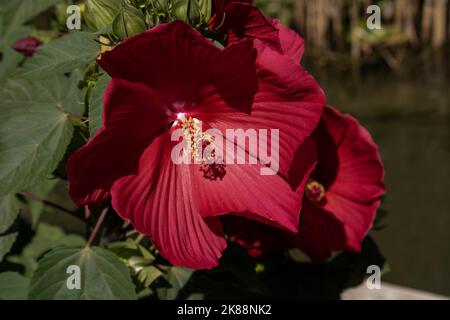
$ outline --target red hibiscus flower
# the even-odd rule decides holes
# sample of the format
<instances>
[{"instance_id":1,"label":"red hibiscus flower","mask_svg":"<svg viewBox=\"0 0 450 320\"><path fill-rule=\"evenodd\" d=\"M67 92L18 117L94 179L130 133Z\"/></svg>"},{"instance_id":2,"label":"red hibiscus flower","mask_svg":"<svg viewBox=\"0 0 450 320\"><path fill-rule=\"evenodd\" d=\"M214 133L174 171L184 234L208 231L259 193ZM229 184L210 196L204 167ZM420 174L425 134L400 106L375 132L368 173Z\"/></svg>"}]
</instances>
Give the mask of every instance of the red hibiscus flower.
<instances>
[{"instance_id":1,"label":"red hibiscus flower","mask_svg":"<svg viewBox=\"0 0 450 320\"><path fill-rule=\"evenodd\" d=\"M223 221L226 232L230 234L231 239L247 248L252 256L256 256L269 251L297 247L306 253L314 260L324 260L334 251L345 250L359 252L361 248L361 244L371 227L385 189L383 182L384 172L383 166L379 156L377 147L367 131L353 118L347 115L342 115L330 107L326 107L320 123L313 135L317 147L318 159L317 166L314 170L306 187L302 210L300 216L299 231L296 235L268 226L234 217L224 217Z\"/></svg>"},{"instance_id":2,"label":"red hibiscus flower","mask_svg":"<svg viewBox=\"0 0 450 320\"><path fill-rule=\"evenodd\" d=\"M123 42L110 51L103 54L98 62L112 78L104 95L103 127L88 144L75 153L69 160L68 168L70 195L79 206L102 200L107 193L111 195L113 208L125 219L130 220L138 231L149 236L164 257L174 264L198 269L215 267L225 246L219 215L234 212L296 232L301 201L308 174L314 164L314 152L301 154L304 165L291 168L295 151L313 131L319 121L324 101L323 92L312 77L290 59L263 45L258 41L243 40L222 50L184 23L177 21L156 27ZM259 158L257 164L227 164L220 167L206 164L174 164L171 155L177 143L170 138L174 130L181 129L191 138L199 120L204 126L222 131L229 129L279 129L279 174L263 176L259 172L267 166ZM252 156L251 150L245 149L246 155Z\"/></svg>"},{"instance_id":3,"label":"red hibiscus flower","mask_svg":"<svg viewBox=\"0 0 450 320\"><path fill-rule=\"evenodd\" d=\"M16 41L12 46L13 49L27 57L31 57L43 43L40 40L30 36L23 38Z\"/></svg>"}]
</instances>

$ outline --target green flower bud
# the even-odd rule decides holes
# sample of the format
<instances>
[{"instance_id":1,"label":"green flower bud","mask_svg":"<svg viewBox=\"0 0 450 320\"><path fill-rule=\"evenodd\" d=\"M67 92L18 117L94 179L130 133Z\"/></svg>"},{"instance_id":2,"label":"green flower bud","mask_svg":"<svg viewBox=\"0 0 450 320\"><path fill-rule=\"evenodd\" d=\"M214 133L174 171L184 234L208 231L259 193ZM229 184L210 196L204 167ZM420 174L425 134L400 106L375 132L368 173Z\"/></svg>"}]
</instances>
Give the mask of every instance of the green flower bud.
<instances>
[{"instance_id":1,"label":"green flower bud","mask_svg":"<svg viewBox=\"0 0 450 320\"><path fill-rule=\"evenodd\" d=\"M148 0L147 7L147 12L146 21L151 27L164 23L171 21L169 19L170 15L169 14L172 3L168 0Z\"/></svg>"},{"instance_id":2,"label":"green flower bud","mask_svg":"<svg viewBox=\"0 0 450 320\"><path fill-rule=\"evenodd\" d=\"M202 15L203 21L204 19L205 24L209 23L212 13L212 0L198 0L200 11Z\"/></svg>"},{"instance_id":3,"label":"green flower bud","mask_svg":"<svg viewBox=\"0 0 450 320\"><path fill-rule=\"evenodd\" d=\"M135 3L137 7L142 8L144 8L146 6L147 2L147 0L134 0Z\"/></svg>"},{"instance_id":4,"label":"green flower bud","mask_svg":"<svg viewBox=\"0 0 450 320\"><path fill-rule=\"evenodd\" d=\"M132 36L143 32L147 30L147 26L145 22L145 18L141 10L131 5L123 4L119 14L113 21L113 33L117 36L122 40Z\"/></svg>"},{"instance_id":5,"label":"green flower bud","mask_svg":"<svg viewBox=\"0 0 450 320\"><path fill-rule=\"evenodd\" d=\"M199 26L206 25L209 21L211 17L212 5L212 0L175 0L173 7L173 11L176 19L183 21L192 25L193 26Z\"/></svg>"},{"instance_id":6,"label":"green flower bud","mask_svg":"<svg viewBox=\"0 0 450 320\"><path fill-rule=\"evenodd\" d=\"M85 4L85 11L84 18L87 25L92 31L96 32L106 28L107 26L111 24L119 13L121 0L87 0Z\"/></svg>"}]
</instances>

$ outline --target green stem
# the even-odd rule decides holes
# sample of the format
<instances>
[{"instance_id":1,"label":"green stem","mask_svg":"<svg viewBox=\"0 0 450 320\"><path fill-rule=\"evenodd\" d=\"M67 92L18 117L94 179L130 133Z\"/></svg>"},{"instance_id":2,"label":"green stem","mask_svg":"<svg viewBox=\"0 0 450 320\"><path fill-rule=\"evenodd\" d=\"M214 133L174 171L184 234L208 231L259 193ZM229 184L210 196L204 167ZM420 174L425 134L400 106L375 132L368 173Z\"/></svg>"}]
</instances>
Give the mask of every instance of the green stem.
<instances>
[{"instance_id":1,"label":"green stem","mask_svg":"<svg viewBox=\"0 0 450 320\"><path fill-rule=\"evenodd\" d=\"M104 221L109 210L109 206L102 211L102 212L92 232L91 233L89 238L86 244L86 247L90 247L92 244L100 228Z\"/></svg>"},{"instance_id":2,"label":"green stem","mask_svg":"<svg viewBox=\"0 0 450 320\"><path fill-rule=\"evenodd\" d=\"M73 217L85 222L85 220L81 217L71 210L62 206L47 200L41 198L35 195L25 192L20 192L18 194L27 199L33 201L40 202L43 204L61 211L66 213L72 216Z\"/></svg>"}]
</instances>

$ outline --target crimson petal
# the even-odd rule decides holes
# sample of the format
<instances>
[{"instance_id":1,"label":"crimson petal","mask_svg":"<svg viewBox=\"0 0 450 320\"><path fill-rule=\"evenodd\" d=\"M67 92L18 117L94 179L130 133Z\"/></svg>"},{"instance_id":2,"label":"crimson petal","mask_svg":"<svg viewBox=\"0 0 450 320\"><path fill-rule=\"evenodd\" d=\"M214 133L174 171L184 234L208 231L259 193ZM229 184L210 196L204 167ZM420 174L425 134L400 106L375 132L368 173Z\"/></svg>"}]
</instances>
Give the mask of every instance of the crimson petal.
<instances>
[{"instance_id":1,"label":"crimson petal","mask_svg":"<svg viewBox=\"0 0 450 320\"><path fill-rule=\"evenodd\" d=\"M335 173L327 188L326 201L323 209L331 213L344 224L349 249L359 251L361 242L371 227L380 203L380 198L385 193L384 178L384 169L378 152L378 148L367 131L351 116L340 114L331 107L325 107L323 121L325 132L318 130L316 138L318 140L319 160L317 171L324 166L321 159L329 158L330 150L323 150L327 145L319 143L325 135L329 135L334 140L337 164L333 165Z\"/></svg>"},{"instance_id":2,"label":"crimson petal","mask_svg":"<svg viewBox=\"0 0 450 320\"><path fill-rule=\"evenodd\" d=\"M137 84L119 79L112 79L107 88L104 95L104 109L103 116L104 126L87 144L70 157L67 167L69 182L69 190L72 198L78 205L97 204L105 199L114 181L119 178L137 171L137 163L142 153L156 135L164 130L165 104L154 90L142 84Z\"/></svg>"},{"instance_id":3,"label":"crimson petal","mask_svg":"<svg viewBox=\"0 0 450 320\"><path fill-rule=\"evenodd\" d=\"M173 264L198 269L211 268L217 265L222 252L226 246L225 240L220 236L221 228L217 218L209 218L207 222L198 214L199 210L193 194L195 188L190 177L190 167L186 165L175 165L171 160L171 153L172 145L166 142L170 140L170 133L165 133L157 138L144 153L140 161L138 173L119 179L112 188L112 204L115 210L125 219L132 221L137 230L149 236L163 256Z\"/></svg>"},{"instance_id":4,"label":"crimson petal","mask_svg":"<svg viewBox=\"0 0 450 320\"><path fill-rule=\"evenodd\" d=\"M275 27L275 28L279 30L279 39L281 47L283 52L291 58L294 62L299 63L303 57L304 51L304 41L298 34L298 33L291 29L282 25L280 21L273 19L272 23Z\"/></svg>"},{"instance_id":5,"label":"crimson petal","mask_svg":"<svg viewBox=\"0 0 450 320\"><path fill-rule=\"evenodd\" d=\"M225 9L225 20L223 25L220 29L227 34L227 40L229 44L237 42L244 38L257 39L261 41L275 50L282 52L280 44L278 31L266 17L261 12L261 11L251 4L236 2L238 3L230 3Z\"/></svg>"},{"instance_id":6,"label":"crimson petal","mask_svg":"<svg viewBox=\"0 0 450 320\"><path fill-rule=\"evenodd\" d=\"M256 73L254 65L255 54L250 42L242 43L232 48L221 50L195 30L183 22L175 21L157 27L128 39L118 45L114 50L103 53L98 63L113 77L135 82L141 82L165 94L173 105L183 101L183 107L194 103L201 98L203 88L210 84L214 84L224 100L233 106L249 110L256 90ZM238 75L242 85L237 86L235 81L231 81ZM233 93L229 92L231 86Z\"/></svg>"},{"instance_id":7,"label":"crimson petal","mask_svg":"<svg viewBox=\"0 0 450 320\"><path fill-rule=\"evenodd\" d=\"M241 129L245 131L249 129L279 129L279 170L278 174L288 180L289 171L296 151L299 147L315 129L320 119L325 101L324 93L313 77L308 74L300 65L294 63L290 58L275 51L264 45L259 41L255 39L255 46L258 51L257 62L258 72L258 92L255 97L250 115L238 112L213 97L193 112L193 116L202 120L210 127L224 132L228 129Z\"/></svg>"}]
</instances>

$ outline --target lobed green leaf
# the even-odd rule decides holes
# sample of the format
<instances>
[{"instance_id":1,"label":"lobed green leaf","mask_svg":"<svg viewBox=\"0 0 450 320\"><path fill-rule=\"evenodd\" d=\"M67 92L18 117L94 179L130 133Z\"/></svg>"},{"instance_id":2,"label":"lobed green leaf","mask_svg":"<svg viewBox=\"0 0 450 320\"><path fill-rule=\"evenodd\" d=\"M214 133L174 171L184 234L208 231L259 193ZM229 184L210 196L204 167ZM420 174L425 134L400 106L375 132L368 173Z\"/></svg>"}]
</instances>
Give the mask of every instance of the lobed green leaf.
<instances>
[{"instance_id":1,"label":"lobed green leaf","mask_svg":"<svg viewBox=\"0 0 450 320\"><path fill-rule=\"evenodd\" d=\"M13 234L6 235L4 236L0 236L0 262L2 261L4 257L11 249L16 239L18 234L17 233L13 233Z\"/></svg>"},{"instance_id":2,"label":"lobed green leaf","mask_svg":"<svg viewBox=\"0 0 450 320\"><path fill-rule=\"evenodd\" d=\"M48 177L55 169L63 157L72 137L73 131L73 126L64 108L63 102L70 82L66 76L60 76L45 81L31 82L24 80L9 81L6 86L0 93L0 99L2 103L0 115L0 196L15 192L24 190L38 183Z\"/></svg>"},{"instance_id":3,"label":"lobed green leaf","mask_svg":"<svg viewBox=\"0 0 450 320\"><path fill-rule=\"evenodd\" d=\"M25 300L27 299L29 283L29 279L15 272L5 272L0 274L0 300Z\"/></svg>"},{"instance_id":4,"label":"lobed green leaf","mask_svg":"<svg viewBox=\"0 0 450 320\"><path fill-rule=\"evenodd\" d=\"M10 194L0 198L0 234L5 233L11 226L14 222L18 215L20 210L20 207L15 195L16 194Z\"/></svg>"},{"instance_id":5,"label":"lobed green leaf","mask_svg":"<svg viewBox=\"0 0 450 320\"><path fill-rule=\"evenodd\" d=\"M58 39L49 42L40 48L32 58L27 60L22 69L14 75L16 77L31 80L38 80L48 78L54 75L68 73L80 67L83 67L93 61L100 52L100 45L95 40L96 35L86 32L75 31Z\"/></svg>"},{"instance_id":6,"label":"lobed green leaf","mask_svg":"<svg viewBox=\"0 0 450 320\"><path fill-rule=\"evenodd\" d=\"M104 249L97 247L88 248L76 247L59 247L49 252L39 263L38 267L31 280L29 298L32 299L54 299L59 300L64 299L103 300L112 300L121 299L125 300L136 299L135 289L127 267L112 253ZM81 273L81 289L68 289L67 282L70 276L67 272L67 268L73 265L79 266Z\"/></svg>"}]
</instances>

